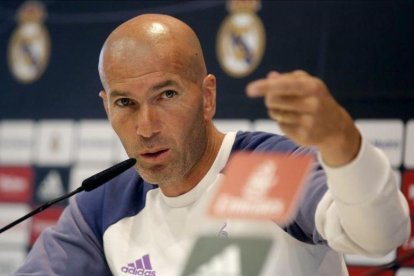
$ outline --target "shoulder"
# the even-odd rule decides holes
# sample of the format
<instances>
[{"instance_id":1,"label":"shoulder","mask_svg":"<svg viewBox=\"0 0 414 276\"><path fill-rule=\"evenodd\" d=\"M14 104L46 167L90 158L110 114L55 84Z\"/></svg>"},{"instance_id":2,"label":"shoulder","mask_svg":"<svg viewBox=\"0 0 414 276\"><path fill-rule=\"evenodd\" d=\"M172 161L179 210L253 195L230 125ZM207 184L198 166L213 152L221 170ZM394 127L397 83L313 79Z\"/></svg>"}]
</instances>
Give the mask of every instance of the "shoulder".
<instances>
[{"instance_id":1,"label":"shoulder","mask_svg":"<svg viewBox=\"0 0 414 276\"><path fill-rule=\"evenodd\" d=\"M300 148L294 142L284 136L279 135L265 132L247 132L239 131L236 136L232 151L242 150L259 151L265 151L288 152L292 152Z\"/></svg>"},{"instance_id":2,"label":"shoulder","mask_svg":"<svg viewBox=\"0 0 414 276\"><path fill-rule=\"evenodd\" d=\"M92 191L79 194L76 199L80 211L86 222L92 230L98 239L102 241L103 234L108 227L125 217L133 216L140 212L145 206L146 192L157 187L144 182L133 167L120 175L109 181L100 187Z\"/></svg>"}]
</instances>

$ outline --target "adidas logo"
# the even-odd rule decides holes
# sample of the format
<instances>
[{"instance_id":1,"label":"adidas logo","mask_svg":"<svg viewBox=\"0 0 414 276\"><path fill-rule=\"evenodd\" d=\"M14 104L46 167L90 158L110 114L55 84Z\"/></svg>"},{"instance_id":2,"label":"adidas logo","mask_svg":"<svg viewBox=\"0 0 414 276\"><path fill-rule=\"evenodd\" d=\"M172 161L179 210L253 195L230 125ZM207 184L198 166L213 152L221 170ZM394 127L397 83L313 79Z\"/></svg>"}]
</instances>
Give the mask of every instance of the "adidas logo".
<instances>
[{"instance_id":1,"label":"adidas logo","mask_svg":"<svg viewBox=\"0 0 414 276\"><path fill-rule=\"evenodd\" d=\"M214 256L206 263L198 267L198 269L190 276L242 276L241 268L240 255L240 248L236 245L231 245L226 247L222 252Z\"/></svg>"},{"instance_id":2,"label":"adidas logo","mask_svg":"<svg viewBox=\"0 0 414 276\"><path fill-rule=\"evenodd\" d=\"M60 174L58 170L51 170L44 178L40 183L38 189L37 194L40 200L44 201L48 201L53 199L63 194L64 192L63 182Z\"/></svg>"},{"instance_id":3,"label":"adidas logo","mask_svg":"<svg viewBox=\"0 0 414 276\"><path fill-rule=\"evenodd\" d=\"M128 274L132 275L147 276L156 276L156 271L153 270L151 264L148 253L147 255L142 256L142 258L138 259L133 263L129 263L127 266L123 266L121 269L122 272Z\"/></svg>"}]
</instances>

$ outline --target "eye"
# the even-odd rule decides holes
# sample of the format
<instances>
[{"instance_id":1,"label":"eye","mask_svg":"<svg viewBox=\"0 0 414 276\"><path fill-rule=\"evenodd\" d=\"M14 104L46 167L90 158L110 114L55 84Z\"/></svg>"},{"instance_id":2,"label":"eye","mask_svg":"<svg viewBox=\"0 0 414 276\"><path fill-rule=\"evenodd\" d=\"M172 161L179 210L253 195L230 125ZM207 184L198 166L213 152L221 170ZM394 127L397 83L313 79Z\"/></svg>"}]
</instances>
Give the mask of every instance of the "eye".
<instances>
[{"instance_id":1,"label":"eye","mask_svg":"<svg viewBox=\"0 0 414 276\"><path fill-rule=\"evenodd\" d=\"M163 97L166 98L170 99L176 96L177 94L177 92L173 90L167 90L163 92Z\"/></svg>"},{"instance_id":2,"label":"eye","mask_svg":"<svg viewBox=\"0 0 414 276\"><path fill-rule=\"evenodd\" d=\"M131 100L127 98L121 98L115 101L116 106L117 105L123 107L131 105Z\"/></svg>"}]
</instances>

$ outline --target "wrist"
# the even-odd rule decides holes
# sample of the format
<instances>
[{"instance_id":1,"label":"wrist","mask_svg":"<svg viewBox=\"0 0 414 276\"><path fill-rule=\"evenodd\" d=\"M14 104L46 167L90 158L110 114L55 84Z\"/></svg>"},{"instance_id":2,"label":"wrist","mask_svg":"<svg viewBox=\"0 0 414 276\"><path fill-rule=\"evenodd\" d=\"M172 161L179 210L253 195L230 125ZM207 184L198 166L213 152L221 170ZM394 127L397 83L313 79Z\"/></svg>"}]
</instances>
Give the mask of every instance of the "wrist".
<instances>
[{"instance_id":1,"label":"wrist","mask_svg":"<svg viewBox=\"0 0 414 276\"><path fill-rule=\"evenodd\" d=\"M361 145L361 136L359 131L350 117L345 111L344 112L346 117L344 121L346 122L336 135L332 137L327 139L323 144L318 147L323 161L325 164L331 167L338 167L343 166L349 163L356 158L360 149Z\"/></svg>"}]
</instances>

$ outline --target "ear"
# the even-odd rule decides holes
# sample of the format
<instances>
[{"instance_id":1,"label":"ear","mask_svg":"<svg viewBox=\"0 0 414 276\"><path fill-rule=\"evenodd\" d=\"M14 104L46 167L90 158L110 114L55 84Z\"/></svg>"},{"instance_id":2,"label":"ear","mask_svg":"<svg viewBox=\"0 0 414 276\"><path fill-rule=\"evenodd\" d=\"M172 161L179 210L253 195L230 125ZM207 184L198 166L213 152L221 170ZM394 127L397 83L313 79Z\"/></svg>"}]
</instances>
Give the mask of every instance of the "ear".
<instances>
[{"instance_id":1,"label":"ear","mask_svg":"<svg viewBox=\"0 0 414 276\"><path fill-rule=\"evenodd\" d=\"M203 98L204 118L207 120L212 120L215 114L216 110L216 79L214 75L210 74L209 74L203 79L202 88L203 94Z\"/></svg>"},{"instance_id":2,"label":"ear","mask_svg":"<svg viewBox=\"0 0 414 276\"><path fill-rule=\"evenodd\" d=\"M99 93L99 97L102 99L104 107L106 113L108 118L109 118L108 100L108 96L105 90L101 90Z\"/></svg>"}]
</instances>

